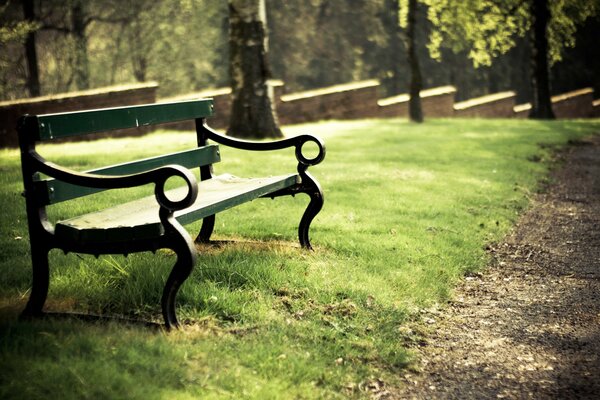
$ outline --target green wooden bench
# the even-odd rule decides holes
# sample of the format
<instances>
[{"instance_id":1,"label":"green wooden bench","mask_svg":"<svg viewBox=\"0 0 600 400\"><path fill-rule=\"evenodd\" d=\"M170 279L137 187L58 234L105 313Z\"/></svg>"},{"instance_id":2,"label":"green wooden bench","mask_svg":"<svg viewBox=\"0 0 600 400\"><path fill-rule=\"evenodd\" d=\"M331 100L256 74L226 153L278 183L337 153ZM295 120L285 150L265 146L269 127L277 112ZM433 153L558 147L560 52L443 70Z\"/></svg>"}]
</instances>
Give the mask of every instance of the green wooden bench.
<instances>
[{"instance_id":1,"label":"green wooden bench","mask_svg":"<svg viewBox=\"0 0 600 400\"><path fill-rule=\"evenodd\" d=\"M213 104L211 99L124 107L42 115L24 115L19 121L18 128L32 261L32 291L22 316L42 315L49 284L48 252L52 249L97 255L104 254L124 254L168 248L177 253L177 260L165 284L161 302L166 329L179 326L175 312L175 297L180 287L190 274L196 261L197 251L191 236L181 225L202 219L202 224L195 242L208 242L212 233L216 213L261 197L274 197L304 193L310 195L310 202L300 221L298 231L301 246L310 249L309 225L322 207L323 195L320 186L306 170L310 166L320 163L325 158L325 146L319 138L307 134L270 142L243 141L222 135L206 126L206 118L213 114ZM187 150L83 172L76 172L47 161L36 150L36 144L73 136L194 119L198 146ZM261 178L239 178L228 175L214 175L213 164L220 161L219 144L249 151L264 151L293 148L298 162L297 170L286 175ZM128 188L154 183L154 195L51 224L47 217L46 206L75 199L109 189ZM318 146L318 153L313 159L303 156L303 146L310 141ZM165 182L173 177L179 177L184 182L180 188L165 190ZM199 168L199 180L190 169Z\"/></svg>"}]
</instances>

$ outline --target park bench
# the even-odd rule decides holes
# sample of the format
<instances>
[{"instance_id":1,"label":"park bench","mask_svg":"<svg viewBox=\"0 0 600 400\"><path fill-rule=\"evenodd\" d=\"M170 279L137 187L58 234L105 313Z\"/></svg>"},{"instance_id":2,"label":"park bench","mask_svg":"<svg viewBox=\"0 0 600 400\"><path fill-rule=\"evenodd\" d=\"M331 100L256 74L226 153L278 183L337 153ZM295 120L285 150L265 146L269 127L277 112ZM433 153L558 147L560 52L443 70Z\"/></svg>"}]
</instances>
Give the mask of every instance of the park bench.
<instances>
[{"instance_id":1,"label":"park bench","mask_svg":"<svg viewBox=\"0 0 600 400\"><path fill-rule=\"evenodd\" d=\"M325 158L325 146L318 137L304 135L268 142L238 140L215 132L205 122L214 112L211 98L187 101L40 115L26 115L20 118L18 127L32 263L32 290L22 316L42 315L49 287L49 272L48 253L52 249L85 254L125 254L166 248L175 251L177 259L164 286L161 303L166 329L179 326L175 311L175 297L180 287L190 274L196 261L197 249L190 235L181 225L203 219L195 242L209 242L215 223L216 213L261 197L274 197L307 193L311 200L299 223L298 233L301 246L310 250L309 226L322 207L323 197L320 186L306 170L310 166L320 163ZM198 146L187 150L81 172L74 171L45 160L36 150L36 143L101 132L174 122L194 119ZM261 178L239 178L226 174L215 176L212 165L220 161L219 145L251 151L266 151L294 147L298 170L286 175ZM46 207L64 201L75 201L79 198L109 189L130 188L154 183L154 196L134 200L95 212L51 223L46 215ZM318 147L318 154L310 159L303 155L303 146L310 142ZM167 190L164 184L173 177L183 182L181 187ZM198 169L199 180L191 169Z\"/></svg>"}]
</instances>

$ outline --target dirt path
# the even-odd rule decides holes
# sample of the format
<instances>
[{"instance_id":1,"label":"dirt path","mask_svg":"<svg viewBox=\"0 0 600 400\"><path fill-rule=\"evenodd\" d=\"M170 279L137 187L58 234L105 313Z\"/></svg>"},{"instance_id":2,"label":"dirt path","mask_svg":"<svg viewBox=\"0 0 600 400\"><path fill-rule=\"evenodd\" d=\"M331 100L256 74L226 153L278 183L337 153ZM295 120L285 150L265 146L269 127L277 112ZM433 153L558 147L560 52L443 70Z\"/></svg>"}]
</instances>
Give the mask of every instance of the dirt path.
<instances>
[{"instance_id":1,"label":"dirt path","mask_svg":"<svg viewBox=\"0 0 600 400\"><path fill-rule=\"evenodd\" d=\"M553 174L555 182L545 194L536 197L532 209L522 217L514 232L505 242L490 249L494 260L492 267L482 274L468 277L457 291L454 302L440 314L427 317L435 329L424 345L414 348L421 360L420 373L407 373L403 379L407 385L399 392L395 392L390 398L443 399L490 399L499 398L522 399L600 399L600 136L574 144L563 156L566 164Z\"/></svg>"}]
</instances>

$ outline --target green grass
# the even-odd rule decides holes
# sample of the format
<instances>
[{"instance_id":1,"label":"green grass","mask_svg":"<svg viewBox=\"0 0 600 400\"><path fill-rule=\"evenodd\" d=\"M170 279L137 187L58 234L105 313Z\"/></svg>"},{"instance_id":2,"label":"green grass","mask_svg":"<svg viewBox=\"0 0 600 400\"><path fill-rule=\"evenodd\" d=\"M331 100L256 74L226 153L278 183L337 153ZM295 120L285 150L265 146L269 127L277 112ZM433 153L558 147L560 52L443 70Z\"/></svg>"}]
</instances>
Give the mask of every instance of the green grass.
<instances>
[{"instance_id":1,"label":"green grass","mask_svg":"<svg viewBox=\"0 0 600 400\"><path fill-rule=\"evenodd\" d=\"M18 151L0 150L0 200L3 206L0 244L0 398L257 398L366 398L368 383L378 378L392 387L403 368L410 368L410 344L419 339L421 310L439 306L450 298L453 286L464 274L484 268L488 260L484 247L503 238L546 177L555 148L600 130L600 121L433 120L417 126L398 119L346 122L328 122L287 128L289 134L308 132L324 137L328 153L324 162L311 170L324 188L326 203L310 229L315 252L303 252L296 244L296 227L307 203L307 196L256 201L217 215L216 239L235 239L237 243L203 252L193 273L178 295L178 316L188 324L183 331L167 334L136 325L101 324L67 319L19 321L15 318L29 295L30 263ZM162 285L175 259L169 252L99 257L51 252L51 286L47 306L49 310L100 313L161 322L159 305ZM159 132L145 137L42 146L40 152L53 161L81 170L194 146L193 133ZM292 151L253 154L222 148L223 161L215 170L245 176L285 173L296 168ZM54 220L152 192L152 187L127 191L107 192L52 207L48 214ZM192 234L199 229L198 223L187 227Z\"/></svg>"}]
</instances>

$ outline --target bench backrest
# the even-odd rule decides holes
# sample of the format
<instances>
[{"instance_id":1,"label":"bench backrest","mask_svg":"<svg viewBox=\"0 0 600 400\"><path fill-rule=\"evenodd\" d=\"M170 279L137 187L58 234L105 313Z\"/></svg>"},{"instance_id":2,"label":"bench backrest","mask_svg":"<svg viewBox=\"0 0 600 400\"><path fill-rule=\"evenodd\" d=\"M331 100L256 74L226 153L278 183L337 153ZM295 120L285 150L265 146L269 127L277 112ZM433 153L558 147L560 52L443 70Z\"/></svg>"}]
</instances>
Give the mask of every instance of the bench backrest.
<instances>
[{"instance_id":1,"label":"bench backrest","mask_svg":"<svg viewBox=\"0 0 600 400\"><path fill-rule=\"evenodd\" d=\"M31 115L25 117L26 122L32 123L28 127L34 126L38 129L30 129L28 140L41 141L46 141L73 136L81 136L93 133L152 125L208 117L213 115L213 99L199 99L199 100L120 107L40 115ZM29 118L35 121L28 122ZM20 136L20 141L24 139Z\"/></svg>"},{"instance_id":2,"label":"bench backrest","mask_svg":"<svg viewBox=\"0 0 600 400\"><path fill-rule=\"evenodd\" d=\"M67 137L88 135L94 133L174 122L193 119L197 121L213 114L213 99L202 99L182 102L154 104L41 115L27 115L22 118L19 129L19 138L22 150L35 147L35 142L46 142ZM202 146L188 150L110 166L92 170L86 172L104 175L123 175L137 173L170 164L178 164L187 168L204 167L220 161L220 153L216 144ZM33 177L37 201L41 205L47 205L72 199L103 191L102 189L83 187L66 183L52 178L44 179Z\"/></svg>"}]
</instances>

